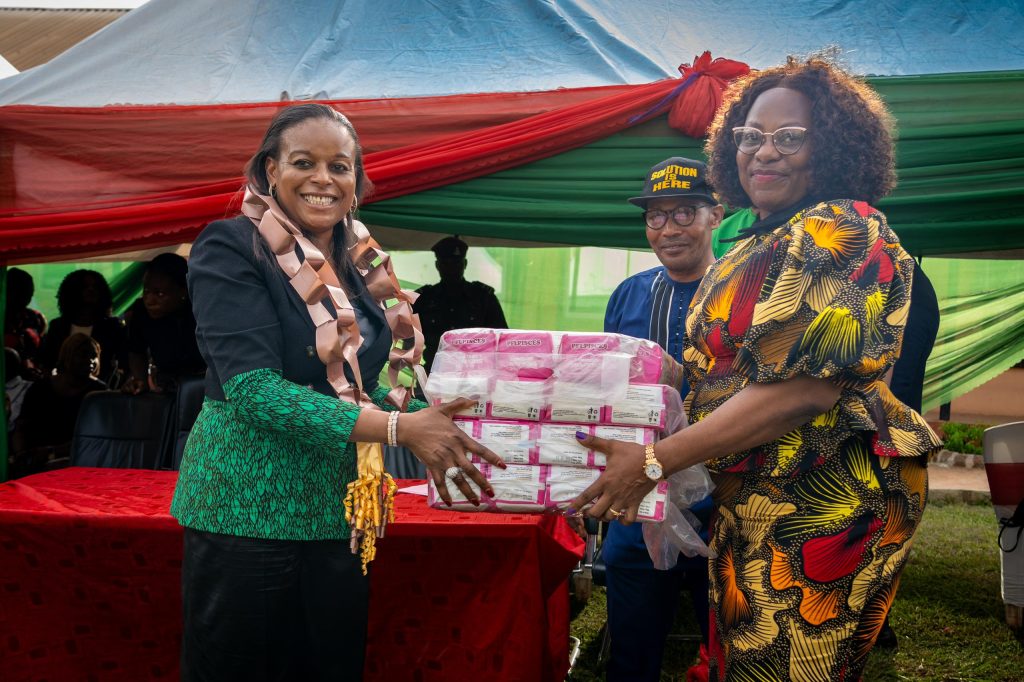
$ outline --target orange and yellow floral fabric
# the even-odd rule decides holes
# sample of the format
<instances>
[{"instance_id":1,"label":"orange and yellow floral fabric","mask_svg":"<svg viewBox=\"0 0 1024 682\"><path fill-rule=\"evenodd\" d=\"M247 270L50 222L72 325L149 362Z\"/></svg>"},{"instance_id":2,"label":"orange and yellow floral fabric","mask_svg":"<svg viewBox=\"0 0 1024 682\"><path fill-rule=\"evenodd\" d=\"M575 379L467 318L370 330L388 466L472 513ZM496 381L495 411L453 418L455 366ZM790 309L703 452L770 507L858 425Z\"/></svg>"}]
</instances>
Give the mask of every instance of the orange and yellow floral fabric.
<instances>
[{"instance_id":1,"label":"orange and yellow floral fabric","mask_svg":"<svg viewBox=\"0 0 1024 682\"><path fill-rule=\"evenodd\" d=\"M835 408L772 443L707 462L710 470L789 476L821 465L825 460L837 456L844 443L855 434L868 435L871 454L890 457L922 455L941 444L922 416L895 399L883 379L898 355L909 307L913 262L886 223L884 215L864 202L837 199L810 206L770 233L752 236L737 244L707 271L692 301L687 321L687 340L683 357L692 390L687 402L691 422L700 421L750 382L774 383L802 375L831 379L844 388Z\"/></svg>"},{"instance_id":2,"label":"orange and yellow floral fabric","mask_svg":"<svg viewBox=\"0 0 1024 682\"><path fill-rule=\"evenodd\" d=\"M692 391L687 400L691 422L700 421L751 382L774 383L804 375L835 381L843 389L834 408L768 444L706 462L716 476L716 519L709 543L716 556L709 563L712 611L711 663L714 679L744 682L787 680L857 680L890 605L927 497L927 473L921 457L941 443L921 416L892 397L884 377L898 356L909 307L913 263L879 211L860 201L837 200L814 203L742 241L708 270L690 306L684 358Z\"/></svg>"}]
</instances>

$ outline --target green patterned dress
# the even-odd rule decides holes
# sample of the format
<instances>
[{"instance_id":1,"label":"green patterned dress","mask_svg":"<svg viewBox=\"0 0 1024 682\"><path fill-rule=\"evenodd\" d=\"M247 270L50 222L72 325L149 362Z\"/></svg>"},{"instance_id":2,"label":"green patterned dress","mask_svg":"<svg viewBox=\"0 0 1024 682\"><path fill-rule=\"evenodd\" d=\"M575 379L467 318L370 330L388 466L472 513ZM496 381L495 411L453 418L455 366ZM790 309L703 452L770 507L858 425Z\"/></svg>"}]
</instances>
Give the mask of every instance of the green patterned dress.
<instances>
[{"instance_id":1,"label":"green patterned dress","mask_svg":"<svg viewBox=\"0 0 1024 682\"><path fill-rule=\"evenodd\" d=\"M361 408L285 380L275 371L262 369L235 376L224 385L226 401L206 399L186 446L171 511L183 526L208 532L266 539L319 540L349 538L349 528L344 519L343 501L348 483L355 478L355 445L348 440ZM379 386L371 397L383 410L395 409L384 402L388 388ZM420 401L411 401L412 412L424 406Z\"/></svg>"}]
</instances>

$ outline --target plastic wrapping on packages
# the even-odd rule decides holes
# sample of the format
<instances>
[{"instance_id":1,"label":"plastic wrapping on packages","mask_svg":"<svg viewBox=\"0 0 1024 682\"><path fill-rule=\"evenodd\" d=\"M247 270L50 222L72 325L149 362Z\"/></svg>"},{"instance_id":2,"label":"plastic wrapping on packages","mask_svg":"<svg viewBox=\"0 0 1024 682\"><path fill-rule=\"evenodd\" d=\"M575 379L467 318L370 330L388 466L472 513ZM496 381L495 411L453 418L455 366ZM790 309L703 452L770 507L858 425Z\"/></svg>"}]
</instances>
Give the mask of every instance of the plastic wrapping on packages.
<instances>
[{"instance_id":1,"label":"plastic wrapping on packages","mask_svg":"<svg viewBox=\"0 0 1024 682\"><path fill-rule=\"evenodd\" d=\"M679 388L681 367L652 342L616 334L513 330L463 329L444 333L426 387L434 405L460 397L476 398L477 404L459 415L455 423L471 437L506 460L507 470L491 466L476 455L469 455L495 490L494 498L482 498L480 507L470 505L451 482L446 482L456 508L462 510L500 512L534 512L563 510L599 478L607 456L580 445L576 432L645 445L684 427L685 419ZM662 481L642 500L637 517L642 522L661 522L672 509L668 483ZM431 484L429 502L434 507L447 508Z\"/></svg>"},{"instance_id":2,"label":"plastic wrapping on packages","mask_svg":"<svg viewBox=\"0 0 1024 682\"><path fill-rule=\"evenodd\" d=\"M494 387L490 395L489 403L488 416L501 419L537 421L546 415L548 411L549 381L518 381L497 379L494 383Z\"/></svg>"},{"instance_id":3,"label":"plastic wrapping on packages","mask_svg":"<svg viewBox=\"0 0 1024 682\"><path fill-rule=\"evenodd\" d=\"M498 330L483 328L470 328L449 331L443 334L430 373L445 373L485 374L507 380L545 380L556 374L561 374L561 380L568 383L605 384L610 391L621 390L621 384L629 383L652 384L660 383L680 389L682 382L682 366L654 342L624 335L609 333L582 333L534 330Z\"/></svg>"},{"instance_id":4,"label":"plastic wrapping on packages","mask_svg":"<svg viewBox=\"0 0 1024 682\"><path fill-rule=\"evenodd\" d=\"M509 465L505 470L490 466L488 479L494 489L495 493L492 503L497 510L511 512L530 512L543 511L547 508L545 504L545 477L547 472L545 467L525 465Z\"/></svg>"},{"instance_id":5,"label":"plastic wrapping on packages","mask_svg":"<svg viewBox=\"0 0 1024 682\"><path fill-rule=\"evenodd\" d=\"M674 388L659 384L632 384L627 387L624 398L607 406L601 420L605 424L641 425L658 428L662 433L671 434L681 429L685 424L685 415L680 394Z\"/></svg>"},{"instance_id":6,"label":"plastic wrapping on packages","mask_svg":"<svg viewBox=\"0 0 1024 682\"><path fill-rule=\"evenodd\" d=\"M641 445L646 445L657 441L657 430L652 428L628 426L602 425L594 428L594 435L601 438L631 442ZM606 457L603 453L594 452L594 466L601 467L606 466Z\"/></svg>"},{"instance_id":7,"label":"plastic wrapping on packages","mask_svg":"<svg viewBox=\"0 0 1024 682\"><path fill-rule=\"evenodd\" d=\"M589 428L571 424L549 424L539 424L539 438L537 443L538 463L544 465L558 465L564 467L594 467L594 453L580 444L575 436L577 431L590 432Z\"/></svg>"},{"instance_id":8,"label":"plastic wrapping on packages","mask_svg":"<svg viewBox=\"0 0 1024 682\"><path fill-rule=\"evenodd\" d=\"M552 466L549 471L546 488L547 495L546 504L548 508L562 510L568 508L569 504L600 476L600 470L574 467Z\"/></svg>"},{"instance_id":9,"label":"plastic wrapping on packages","mask_svg":"<svg viewBox=\"0 0 1024 682\"><path fill-rule=\"evenodd\" d=\"M538 436L536 423L517 421L499 421L479 420L465 421L459 418L455 423L474 439L500 456L508 464L538 464L536 441ZM471 455L470 460L475 463L484 461L476 455Z\"/></svg>"},{"instance_id":10,"label":"plastic wrapping on packages","mask_svg":"<svg viewBox=\"0 0 1024 682\"><path fill-rule=\"evenodd\" d=\"M446 486L452 501L452 506L448 507L440 496L432 478L428 477L428 504L432 507L449 509L461 511L489 511L491 507L490 500L482 495L481 489L471 480L467 476L466 481L481 502L479 507L472 504L451 480L445 479ZM487 477L489 465L485 464L478 464L478 469Z\"/></svg>"},{"instance_id":11,"label":"plastic wrapping on packages","mask_svg":"<svg viewBox=\"0 0 1024 682\"><path fill-rule=\"evenodd\" d=\"M655 568L661 570L668 570L676 565L680 552L691 558L696 555L709 556L710 550L699 534L700 522L688 509L708 496L715 487L704 464L698 464L671 475L666 482L668 489L664 518L660 523L646 524L643 529L644 540Z\"/></svg>"},{"instance_id":12,"label":"plastic wrapping on packages","mask_svg":"<svg viewBox=\"0 0 1024 682\"><path fill-rule=\"evenodd\" d=\"M664 435L672 434L686 424L681 396L673 387L659 384L618 384L621 389L617 395L599 385L560 382L557 374L545 381L523 381L496 379L484 376L464 376L434 373L428 378L427 389L435 405L461 397L476 398L476 404L460 412L459 416L574 424L632 425L656 428Z\"/></svg>"},{"instance_id":13,"label":"plastic wrapping on packages","mask_svg":"<svg viewBox=\"0 0 1024 682\"><path fill-rule=\"evenodd\" d=\"M428 379L426 389L431 397L431 404L438 405L449 402L458 398L472 398L478 400L474 405L456 414L469 417L481 417L486 416L488 409L488 398L491 393L491 380L486 376L465 376L453 373L433 373Z\"/></svg>"},{"instance_id":14,"label":"plastic wrapping on packages","mask_svg":"<svg viewBox=\"0 0 1024 682\"><path fill-rule=\"evenodd\" d=\"M556 356L554 350L554 340L550 332L541 332L510 330L501 330L499 334L496 350L495 366L497 379L509 381L541 381L549 379L554 373Z\"/></svg>"},{"instance_id":15,"label":"plastic wrapping on packages","mask_svg":"<svg viewBox=\"0 0 1024 682\"><path fill-rule=\"evenodd\" d=\"M660 481L643 499L638 507L637 520L641 522L650 522L657 523L662 521L665 517L667 505L668 485L667 481Z\"/></svg>"}]
</instances>

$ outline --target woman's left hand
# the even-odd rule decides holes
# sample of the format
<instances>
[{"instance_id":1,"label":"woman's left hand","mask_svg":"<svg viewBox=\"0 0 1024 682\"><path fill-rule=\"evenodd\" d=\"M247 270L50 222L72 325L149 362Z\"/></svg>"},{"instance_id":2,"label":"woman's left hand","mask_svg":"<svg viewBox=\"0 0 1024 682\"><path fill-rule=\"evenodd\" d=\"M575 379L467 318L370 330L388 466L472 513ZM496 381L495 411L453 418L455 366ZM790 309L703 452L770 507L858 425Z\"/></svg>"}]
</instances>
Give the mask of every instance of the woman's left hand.
<instances>
[{"instance_id":1,"label":"woman's left hand","mask_svg":"<svg viewBox=\"0 0 1024 682\"><path fill-rule=\"evenodd\" d=\"M595 482L573 501L570 509L583 510L592 504L586 512L590 516L608 521L617 520L627 524L635 521L640 503L656 484L644 474L644 446L632 443L589 436L578 441L582 445L590 449L604 453L608 459L605 471Z\"/></svg>"}]
</instances>

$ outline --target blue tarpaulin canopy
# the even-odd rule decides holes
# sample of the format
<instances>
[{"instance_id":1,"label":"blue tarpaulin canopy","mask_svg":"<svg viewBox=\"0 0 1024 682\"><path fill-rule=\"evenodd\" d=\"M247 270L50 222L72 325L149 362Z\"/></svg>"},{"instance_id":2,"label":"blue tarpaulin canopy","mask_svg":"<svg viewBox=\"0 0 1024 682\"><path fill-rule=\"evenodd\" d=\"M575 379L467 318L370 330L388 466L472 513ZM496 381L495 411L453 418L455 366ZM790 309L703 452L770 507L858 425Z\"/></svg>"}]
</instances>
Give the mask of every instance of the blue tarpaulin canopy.
<instances>
[{"instance_id":1,"label":"blue tarpaulin canopy","mask_svg":"<svg viewBox=\"0 0 1024 682\"><path fill-rule=\"evenodd\" d=\"M760 68L780 63L789 54L811 52L829 44L841 47L847 67L863 75L896 75L1024 69L1024 10L1018 0L918 0L879 2L872 0L809 0L790 2L771 0L520 0L384 0L376 2L349 0L220 0L206 3L152 0L46 64L0 81L0 103L90 107L114 104L210 104L314 98L333 99L432 96L460 93L514 92L649 82L678 75L677 67L705 50Z\"/></svg>"}]
</instances>

